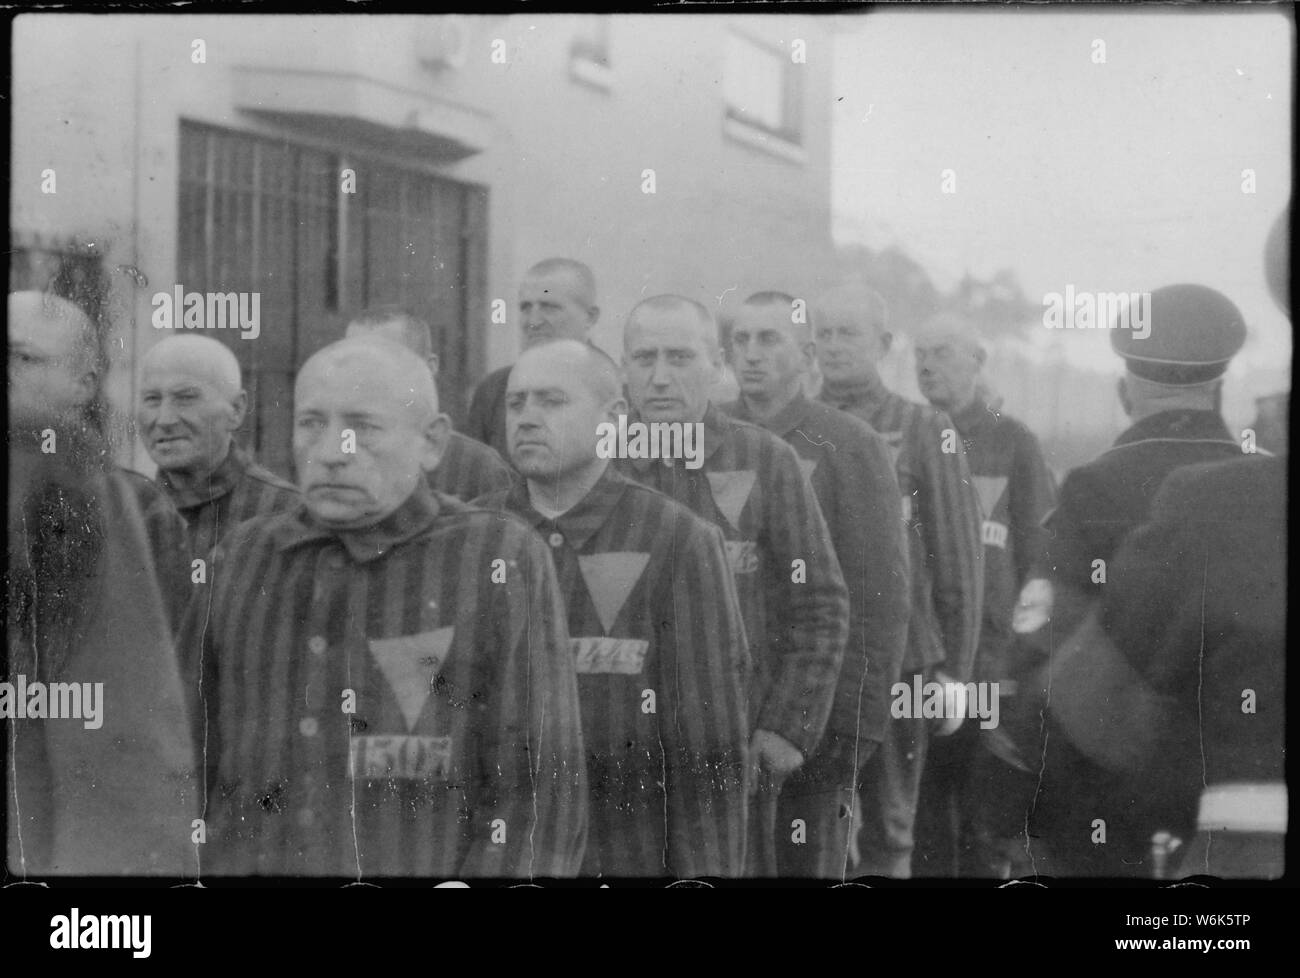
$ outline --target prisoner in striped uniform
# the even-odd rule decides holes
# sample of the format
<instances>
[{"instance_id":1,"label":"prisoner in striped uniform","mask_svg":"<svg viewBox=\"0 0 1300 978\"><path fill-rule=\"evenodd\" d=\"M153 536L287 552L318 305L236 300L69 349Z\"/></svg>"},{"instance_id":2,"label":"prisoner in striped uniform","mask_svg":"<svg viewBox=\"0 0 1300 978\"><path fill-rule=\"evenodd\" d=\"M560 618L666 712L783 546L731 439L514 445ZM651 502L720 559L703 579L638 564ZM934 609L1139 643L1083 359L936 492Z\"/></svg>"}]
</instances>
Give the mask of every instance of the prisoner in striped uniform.
<instances>
[{"instance_id":1,"label":"prisoner in striped uniform","mask_svg":"<svg viewBox=\"0 0 1300 978\"><path fill-rule=\"evenodd\" d=\"M587 342L600 316L594 274L586 264L569 258L549 258L532 265L520 283L518 295L519 323L522 349L526 350L537 344L557 339L573 339ZM488 374L476 388L472 396L466 428L469 436L492 447L503 457L507 456L505 395L511 366L504 366Z\"/></svg>"},{"instance_id":2,"label":"prisoner in striped uniform","mask_svg":"<svg viewBox=\"0 0 1300 978\"><path fill-rule=\"evenodd\" d=\"M289 509L297 503L296 487L256 463L234 442L233 434L245 420L247 402L238 361L229 348L211 337L180 335L167 338L150 348L142 359L136 424L146 449L158 468L157 482L186 521L186 573L183 579L188 585L192 560L206 559L225 534L244 520Z\"/></svg>"},{"instance_id":3,"label":"prisoner in striped uniform","mask_svg":"<svg viewBox=\"0 0 1300 978\"><path fill-rule=\"evenodd\" d=\"M748 659L745 632L719 529L668 498L620 475L597 452L597 426L627 412L617 368L603 353L573 341L558 341L524 352L512 371L507 398L507 424L513 462L528 482L479 502L505 507L523 517L550 545L564 593L577 672L589 772L590 832L582 876L669 877L740 876L745 838L747 725L744 698Z\"/></svg>"},{"instance_id":4,"label":"prisoner in striped uniform","mask_svg":"<svg viewBox=\"0 0 1300 978\"><path fill-rule=\"evenodd\" d=\"M442 456L435 467L425 474L430 488L465 501L469 501L498 489L509 488L516 475L496 449L452 429ZM346 331L346 337L357 338L372 335L403 345L424 359L436 381L440 365L440 357L434 350L432 330L429 324L404 307L396 306L380 306L365 311L351 319Z\"/></svg>"},{"instance_id":5,"label":"prisoner in striped uniform","mask_svg":"<svg viewBox=\"0 0 1300 978\"><path fill-rule=\"evenodd\" d=\"M882 438L863 422L803 395L802 381L814 358L805 305L786 293L765 292L751 295L738 310L731 333L731 358L740 382L741 398L722 408L727 414L756 423L782 438L798 452L800 465L807 473L832 536L849 592L850 632L825 738L809 762L794 773L780 795L776 846L781 877L842 877L847 869L857 773L882 740L889 717L891 687L899 678L909 612L907 543L902 520L901 499L891 457ZM807 839L795 843L788 828L797 817L805 822Z\"/></svg>"},{"instance_id":6,"label":"prisoner in striped uniform","mask_svg":"<svg viewBox=\"0 0 1300 978\"><path fill-rule=\"evenodd\" d=\"M634 307L624 328L625 360L629 397L641 423L690 425L702 435L697 468L680 459L633 459L623 471L669 495L722 528L739 596L754 667L749 693L750 753L757 796L750 816L748 872L764 875L775 874L776 802L781 783L803 763L820 741L832 708L849 626L848 593L822 512L793 449L763 428L727 417L708 402L708 391L722 360L716 325L705 307L681 296L656 296ZM793 836L799 827L782 827Z\"/></svg>"},{"instance_id":7,"label":"prisoner in striped uniform","mask_svg":"<svg viewBox=\"0 0 1300 978\"><path fill-rule=\"evenodd\" d=\"M1026 426L992 406L981 376L986 353L972 324L959 316L944 313L925 322L914 338L919 389L931 404L951 417L960 434L981 505L984 575L983 618L973 676L978 682L997 683L1004 717L1009 715L1019 676L1032 664L1017 646L1011 623L1016 601L1043 543L1042 520L1053 505L1054 485L1036 437ZM1037 767L1021 756L1005 731L967 723L952 736L933 743L922 779L914 868L918 875L1004 878L1033 870L1023 858L1025 815L1037 786Z\"/></svg>"},{"instance_id":8,"label":"prisoner in striped uniform","mask_svg":"<svg viewBox=\"0 0 1300 978\"><path fill-rule=\"evenodd\" d=\"M820 399L865 421L882 435L893 452L911 541L911 611L902 676L909 683L916 674L953 688L970 677L979 635L983 583L980 538L981 517L964 450L950 419L936 410L909 402L885 387L876 366L890 347L884 300L864 286L843 286L828 293L815 305L814 326L817 354L825 377ZM860 838L863 873L902 877L909 876L916 805L928 741L929 720L897 716L890 721L885 741L864 772L864 823ZM944 717L936 732L950 734L960 727L961 716Z\"/></svg>"},{"instance_id":9,"label":"prisoner in striped uniform","mask_svg":"<svg viewBox=\"0 0 1300 978\"><path fill-rule=\"evenodd\" d=\"M420 471L435 462L447 431L428 370L400 347L369 338L334 343L307 361L296 380L294 452L304 502L295 510L246 522L225 541L216 579L190 603L184 638L204 683L210 869L219 873L366 876L546 877L576 873L585 835L585 774L575 677L554 566L543 542L515 517L479 510L428 489Z\"/></svg>"}]
</instances>

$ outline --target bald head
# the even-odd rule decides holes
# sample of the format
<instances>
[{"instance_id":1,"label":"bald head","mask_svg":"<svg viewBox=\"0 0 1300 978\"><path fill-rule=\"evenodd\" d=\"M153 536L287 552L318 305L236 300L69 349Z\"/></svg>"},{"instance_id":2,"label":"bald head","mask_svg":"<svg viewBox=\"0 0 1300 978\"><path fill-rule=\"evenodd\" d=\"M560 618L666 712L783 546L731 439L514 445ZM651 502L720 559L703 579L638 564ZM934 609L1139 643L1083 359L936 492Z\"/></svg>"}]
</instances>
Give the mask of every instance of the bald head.
<instances>
[{"instance_id":1,"label":"bald head","mask_svg":"<svg viewBox=\"0 0 1300 978\"><path fill-rule=\"evenodd\" d=\"M509 375L506 394L506 430L509 455L516 468L536 486L547 486L554 499L563 485L589 485L605 464L597 457L598 427L603 423L616 421L619 414L627 413L617 368L604 354L586 344L570 340L558 340L524 351Z\"/></svg>"},{"instance_id":2,"label":"bald head","mask_svg":"<svg viewBox=\"0 0 1300 978\"><path fill-rule=\"evenodd\" d=\"M879 380L878 364L890 348L892 338L887 329L887 306L879 293L859 283L839 286L820 296L814 304L812 314L814 338L817 345L817 356L828 390L842 384L854 384Z\"/></svg>"},{"instance_id":3,"label":"bald head","mask_svg":"<svg viewBox=\"0 0 1300 978\"><path fill-rule=\"evenodd\" d=\"M980 374L985 358L985 352L977 330L970 321L956 314L942 313L929 318L916 332L914 338L918 384L922 393L933 406L949 413L959 413L971 405L978 395Z\"/></svg>"},{"instance_id":4,"label":"bald head","mask_svg":"<svg viewBox=\"0 0 1300 978\"><path fill-rule=\"evenodd\" d=\"M432 374L436 377L439 365L439 357L434 351L432 327L405 307L388 305L369 308L353 317L346 327L346 338L379 337L406 347L420 356L428 365Z\"/></svg>"},{"instance_id":5,"label":"bald head","mask_svg":"<svg viewBox=\"0 0 1300 978\"><path fill-rule=\"evenodd\" d=\"M523 345L526 349L538 343L559 339L587 340L599 317L594 276L588 266L572 259L550 258L533 265L522 279L519 290L519 308Z\"/></svg>"},{"instance_id":6,"label":"bald head","mask_svg":"<svg viewBox=\"0 0 1300 978\"><path fill-rule=\"evenodd\" d=\"M438 412L435 386L426 364L407 348L373 337L338 341L313 355L302 367L295 382L294 453L299 485L309 511L317 521L337 528L359 528L375 524L407 502L440 459L451 431L448 420Z\"/></svg>"},{"instance_id":7,"label":"bald head","mask_svg":"<svg viewBox=\"0 0 1300 978\"><path fill-rule=\"evenodd\" d=\"M624 331L624 366L629 397L634 409L646 422L693 423L701 421L708 407L709 392L720 376L721 355L716 324L708 310L698 302L679 295L660 295L642 301L630 312Z\"/></svg>"},{"instance_id":8,"label":"bald head","mask_svg":"<svg viewBox=\"0 0 1300 978\"><path fill-rule=\"evenodd\" d=\"M196 378L202 378L213 385L223 396L234 398L242 388L241 370L235 354L226 346L213 338L199 335L175 335L164 339L147 350L141 361L141 372L144 377L159 372L182 371Z\"/></svg>"},{"instance_id":9,"label":"bald head","mask_svg":"<svg viewBox=\"0 0 1300 978\"><path fill-rule=\"evenodd\" d=\"M439 407L436 387L426 364L407 347L378 336L359 336L345 339L326 346L308 359L300 369L295 385L295 398L304 384L326 384L333 388L384 396L410 415L416 425L427 423L437 416Z\"/></svg>"},{"instance_id":10,"label":"bald head","mask_svg":"<svg viewBox=\"0 0 1300 978\"><path fill-rule=\"evenodd\" d=\"M60 427L69 424L96 401L107 368L94 324L82 310L70 301L54 295L35 291L10 293L8 298L9 396L11 431L15 426Z\"/></svg>"},{"instance_id":11,"label":"bald head","mask_svg":"<svg viewBox=\"0 0 1300 978\"><path fill-rule=\"evenodd\" d=\"M195 335L170 336L150 348L142 358L135 418L137 430L152 460L167 477L164 482L179 490L203 483L225 461L230 451L234 434L246 417L247 397L242 388L240 367L234 354L225 345L210 337Z\"/></svg>"}]
</instances>

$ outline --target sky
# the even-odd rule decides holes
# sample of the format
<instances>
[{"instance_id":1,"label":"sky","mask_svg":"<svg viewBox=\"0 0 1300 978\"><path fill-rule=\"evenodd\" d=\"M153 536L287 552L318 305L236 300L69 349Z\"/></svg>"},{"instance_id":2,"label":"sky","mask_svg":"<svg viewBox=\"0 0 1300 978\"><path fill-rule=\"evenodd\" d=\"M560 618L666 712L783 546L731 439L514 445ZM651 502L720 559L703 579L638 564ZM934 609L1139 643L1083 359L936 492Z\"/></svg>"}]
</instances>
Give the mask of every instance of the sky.
<instances>
[{"instance_id":1,"label":"sky","mask_svg":"<svg viewBox=\"0 0 1300 978\"><path fill-rule=\"evenodd\" d=\"M949 288L967 272L980 277L1011 267L1035 304L1052 291L1145 292L1176 282L1198 282L1224 292L1242 310L1251 337L1227 377L1238 398L1289 385L1290 326L1267 292L1261 259L1267 233L1290 197L1294 26L1290 6L1232 4L1196 12L1169 6L1060 8L885 10L848 18L836 38L832 194L836 241L901 247L924 265L940 288ZM1066 343L1070 363L1119 368L1104 331L1044 331L1048 342ZM955 193L940 192L944 169L953 170ZM1254 170L1255 193L1243 193L1243 170Z\"/></svg>"}]
</instances>

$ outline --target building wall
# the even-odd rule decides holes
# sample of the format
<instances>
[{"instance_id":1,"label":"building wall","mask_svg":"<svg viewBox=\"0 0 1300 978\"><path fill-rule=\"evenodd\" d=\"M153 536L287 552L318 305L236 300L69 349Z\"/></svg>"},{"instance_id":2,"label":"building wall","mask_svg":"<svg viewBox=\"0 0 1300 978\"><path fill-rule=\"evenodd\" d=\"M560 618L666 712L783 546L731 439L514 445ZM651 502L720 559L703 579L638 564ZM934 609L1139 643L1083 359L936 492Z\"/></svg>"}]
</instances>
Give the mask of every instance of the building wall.
<instances>
[{"instance_id":1,"label":"building wall","mask_svg":"<svg viewBox=\"0 0 1300 978\"><path fill-rule=\"evenodd\" d=\"M123 406L133 399L130 363L159 336L149 325L152 293L172 288L176 279L180 119L187 119L274 137L287 134L280 124L236 107L240 82L269 69L355 76L391 87L394 103L434 96L450 109L480 123L483 150L459 161L440 161L375 145L363 148L377 158L490 189L488 299L506 300L507 324L466 323L484 334L484 369L507 363L516 355L515 287L523 270L544 256L565 255L589 262L597 274L603 311L595 340L617 354L622 320L639 297L674 290L708 301L765 287L804 293L830 283L829 187L830 33L812 17L619 16L609 23L607 86L574 79L569 51L575 37L593 29L593 17L576 15L458 17L453 23L434 17L73 16L24 14L15 21L11 225L14 233L95 238L110 267L137 266L149 281L141 287L116 272L113 306L120 327L110 393ZM804 41L802 137L798 159L740 141L724 133L723 52L726 33L737 28L789 49L794 38ZM448 36L458 37L463 64L431 72L417 56ZM322 127L305 134L294 127L293 141L333 150L356 149ZM41 172L56 170L57 193L41 193ZM656 193L641 192L645 169L655 170ZM192 62L194 40L204 41L206 63ZM506 63L491 59L496 40L505 41ZM150 467L137 448L134 464Z\"/></svg>"}]
</instances>

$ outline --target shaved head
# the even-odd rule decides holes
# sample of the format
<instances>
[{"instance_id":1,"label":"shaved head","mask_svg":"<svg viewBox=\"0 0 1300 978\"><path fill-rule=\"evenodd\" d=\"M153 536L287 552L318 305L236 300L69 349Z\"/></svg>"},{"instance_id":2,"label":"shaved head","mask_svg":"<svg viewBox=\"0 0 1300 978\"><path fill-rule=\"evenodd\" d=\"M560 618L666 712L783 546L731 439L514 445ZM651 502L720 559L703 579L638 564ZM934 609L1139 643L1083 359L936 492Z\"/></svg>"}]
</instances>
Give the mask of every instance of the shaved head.
<instances>
[{"instance_id":1,"label":"shaved head","mask_svg":"<svg viewBox=\"0 0 1300 978\"><path fill-rule=\"evenodd\" d=\"M426 361L435 356L431 328L429 324L405 307L390 305L369 308L353 317L347 325L346 334L349 339L370 334L381 335L409 348Z\"/></svg>"},{"instance_id":2,"label":"shaved head","mask_svg":"<svg viewBox=\"0 0 1300 978\"><path fill-rule=\"evenodd\" d=\"M595 279L589 267L580 262L564 258L550 258L534 264L522 278L519 288L519 313L523 348L558 339L586 340L599 317Z\"/></svg>"},{"instance_id":3,"label":"shaved head","mask_svg":"<svg viewBox=\"0 0 1300 978\"><path fill-rule=\"evenodd\" d=\"M539 279L555 277L567 279L570 284L569 292L573 299L585 307L596 306L596 279L590 267L583 263L572 259L556 257L544 259L531 266L526 274L527 278Z\"/></svg>"},{"instance_id":4,"label":"shaved head","mask_svg":"<svg viewBox=\"0 0 1300 978\"><path fill-rule=\"evenodd\" d=\"M174 489L185 490L207 482L211 474L224 462L230 452L234 432L243 424L247 406L238 360L229 348L213 338L196 335L169 336L149 349L142 358L135 418L137 430L149 454Z\"/></svg>"},{"instance_id":5,"label":"shaved head","mask_svg":"<svg viewBox=\"0 0 1300 978\"><path fill-rule=\"evenodd\" d=\"M537 371L571 375L590 393L597 404L604 405L621 396L623 386L621 373L616 363L605 353L587 344L572 340L557 340L523 351L513 370Z\"/></svg>"},{"instance_id":6,"label":"shaved head","mask_svg":"<svg viewBox=\"0 0 1300 978\"><path fill-rule=\"evenodd\" d=\"M309 358L297 375L294 398L294 454L298 481L307 508L317 521L336 528L369 527L406 503L423 483L424 474L437 466L451 432L447 418L438 413L436 389L427 365L409 349L376 337L336 341Z\"/></svg>"},{"instance_id":7,"label":"shaved head","mask_svg":"<svg viewBox=\"0 0 1300 978\"><path fill-rule=\"evenodd\" d=\"M695 324L700 338L706 349L715 351L720 345L717 321L707 308L698 301L677 294L660 294L640 301L629 313L624 330L625 344L628 334L644 321L659 315L667 314Z\"/></svg>"},{"instance_id":8,"label":"shaved head","mask_svg":"<svg viewBox=\"0 0 1300 978\"><path fill-rule=\"evenodd\" d=\"M61 297L36 291L12 292L8 298L9 385L10 430L52 427L66 431L87 425L100 431L106 410L101 385L109 367L95 323L77 305Z\"/></svg>"},{"instance_id":9,"label":"shaved head","mask_svg":"<svg viewBox=\"0 0 1300 978\"><path fill-rule=\"evenodd\" d=\"M182 369L193 376L206 378L225 396L234 398L242 388L241 368L235 355L226 345L210 337L198 335L174 335L164 339L150 348L141 359L141 373L146 375L152 371Z\"/></svg>"},{"instance_id":10,"label":"shaved head","mask_svg":"<svg viewBox=\"0 0 1300 978\"><path fill-rule=\"evenodd\" d=\"M964 317L954 313L939 313L924 321L914 334L914 340L918 345L925 343L946 342L970 356L983 355L984 347L982 338L973 322Z\"/></svg>"},{"instance_id":11,"label":"shaved head","mask_svg":"<svg viewBox=\"0 0 1300 978\"><path fill-rule=\"evenodd\" d=\"M847 321L862 324L879 333L885 332L887 327L887 306L881 294L866 286L855 282L836 287L822 294L814 304L815 314L819 320L825 320L832 326Z\"/></svg>"},{"instance_id":12,"label":"shaved head","mask_svg":"<svg viewBox=\"0 0 1300 978\"><path fill-rule=\"evenodd\" d=\"M859 284L848 284L833 289L820 296L814 304L812 322L818 362L828 391L842 385L879 382L878 364L890 348L892 338L887 329L887 306L878 292Z\"/></svg>"},{"instance_id":13,"label":"shaved head","mask_svg":"<svg viewBox=\"0 0 1300 978\"><path fill-rule=\"evenodd\" d=\"M438 415L438 399L435 385L427 365L408 348L377 336L346 338L327 346L309 358L300 369L295 386L295 394L305 380L315 381L322 379L333 385L349 388L355 391L382 391L410 411L416 424L426 424Z\"/></svg>"},{"instance_id":14,"label":"shaved head","mask_svg":"<svg viewBox=\"0 0 1300 978\"><path fill-rule=\"evenodd\" d=\"M963 413L980 395L980 374L986 355L981 339L973 323L958 314L940 313L927 320L915 333L914 342L918 385L922 393L933 406L949 413Z\"/></svg>"}]
</instances>

